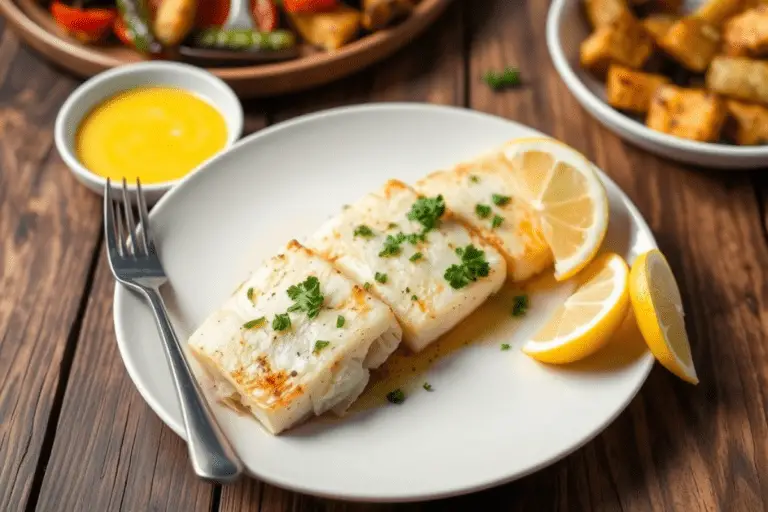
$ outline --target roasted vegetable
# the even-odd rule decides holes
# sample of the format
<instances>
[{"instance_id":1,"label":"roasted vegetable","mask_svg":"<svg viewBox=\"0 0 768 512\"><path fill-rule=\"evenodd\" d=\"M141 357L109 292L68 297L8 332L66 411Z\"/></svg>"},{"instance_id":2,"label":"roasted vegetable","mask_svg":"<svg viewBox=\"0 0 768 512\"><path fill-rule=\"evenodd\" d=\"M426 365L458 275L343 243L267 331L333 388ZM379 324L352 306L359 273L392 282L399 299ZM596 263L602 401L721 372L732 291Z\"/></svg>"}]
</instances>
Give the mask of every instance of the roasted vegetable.
<instances>
[{"instance_id":1,"label":"roasted vegetable","mask_svg":"<svg viewBox=\"0 0 768 512\"><path fill-rule=\"evenodd\" d=\"M282 0L283 6L287 13L314 13L331 11L335 9L339 6L339 0Z\"/></svg>"},{"instance_id":2,"label":"roasted vegetable","mask_svg":"<svg viewBox=\"0 0 768 512\"><path fill-rule=\"evenodd\" d=\"M201 48L222 49L237 51L246 51L269 50L278 51L293 48L296 44L296 39L292 32L284 30L279 30L271 32L262 32L245 29L229 29L209 28L195 35L194 43Z\"/></svg>"},{"instance_id":3,"label":"roasted vegetable","mask_svg":"<svg viewBox=\"0 0 768 512\"><path fill-rule=\"evenodd\" d=\"M607 76L607 95L608 103L617 109L630 111L638 113L646 113L657 90L660 86L669 83L669 79L661 75L645 73L617 66L611 66Z\"/></svg>"},{"instance_id":4,"label":"roasted vegetable","mask_svg":"<svg viewBox=\"0 0 768 512\"><path fill-rule=\"evenodd\" d=\"M747 145L768 144L768 108L758 105L744 103L732 100L728 100L726 103L729 116L724 129L725 136L731 141L741 145Z\"/></svg>"},{"instance_id":5,"label":"roasted vegetable","mask_svg":"<svg viewBox=\"0 0 768 512\"><path fill-rule=\"evenodd\" d=\"M337 8L332 11L315 13L289 13L290 21L302 37L311 44L329 50L336 50L356 37L361 27L361 16L360 12L341 3Z\"/></svg>"},{"instance_id":6,"label":"roasted vegetable","mask_svg":"<svg viewBox=\"0 0 768 512\"><path fill-rule=\"evenodd\" d=\"M685 68L698 73L704 72L720 49L720 35L718 30L707 22L699 18L689 17L680 20L671 27L659 42L663 50Z\"/></svg>"},{"instance_id":7,"label":"roasted vegetable","mask_svg":"<svg viewBox=\"0 0 768 512\"><path fill-rule=\"evenodd\" d=\"M658 45L662 39L673 25L677 22L679 18L673 15L667 14L653 14L642 20L642 24L645 29L651 36L656 44Z\"/></svg>"},{"instance_id":8,"label":"roasted vegetable","mask_svg":"<svg viewBox=\"0 0 768 512\"><path fill-rule=\"evenodd\" d=\"M741 57L727 57L719 56L713 60L706 76L706 84L709 89L717 93L730 98L768 105L768 62L764 62Z\"/></svg>"},{"instance_id":9,"label":"roasted vegetable","mask_svg":"<svg viewBox=\"0 0 768 512\"><path fill-rule=\"evenodd\" d=\"M744 9L744 0L708 0L693 13L693 16L702 20L716 27L720 27L727 20Z\"/></svg>"},{"instance_id":10,"label":"roasted vegetable","mask_svg":"<svg viewBox=\"0 0 768 512\"><path fill-rule=\"evenodd\" d=\"M610 64L615 63L634 69L639 69L646 63L653 50L653 44L650 36L636 19L630 15L626 15L610 24L600 27L586 40L582 43L580 51L581 61L583 66L599 76L604 76Z\"/></svg>"},{"instance_id":11,"label":"roasted vegetable","mask_svg":"<svg viewBox=\"0 0 768 512\"><path fill-rule=\"evenodd\" d=\"M399 19L406 17L411 14L415 5L411 0L363 0L362 4L363 10L362 24L367 30L374 31L382 29Z\"/></svg>"},{"instance_id":12,"label":"roasted vegetable","mask_svg":"<svg viewBox=\"0 0 768 512\"><path fill-rule=\"evenodd\" d=\"M195 27L199 29L203 29L211 27L220 27L225 23L228 15L230 0L203 0L198 2L196 13Z\"/></svg>"},{"instance_id":13,"label":"roasted vegetable","mask_svg":"<svg viewBox=\"0 0 768 512\"><path fill-rule=\"evenodd\" d=\"M724 101L715 94L703 90L685 89L670 85L662 85L657 90L651 104L646 122L647 126L655 130L680 137L698 141L713 142L718 140L725 119L726 111Z\"/></svg>"},{"instance_id":14,"label":"roasted vegetable","mask_svg":"<svg viewBox=\"0 0 768 512\"><path fill-rule=\"evenodd\" d=\"M81 41L87 43L93 43L102 39L110 30L117 16L116 9L100 8L81 8L69 6L58 0L55 0L51 5L51 13L56 23L71 35Z\"/></svg>"},{"instance_id":15,"label":"roasted vegetable","mask_svg":"<svg viewBox=\"0 0 768 512\"><path fill-rule=\"evenodd\" d=\"M584 7L588 18L592 27L596 29L603 26L610 25L622 17L631 13L625 0L584 0Z\"/></svg>"},{"instance_id":16,"label":"roasted vegetable","mask_svg":"<svg viewBox=\"0 0 768 512\"><path fill-rule=\"evenodd\" d=\"M165 46L176 46L186 37L191 30L194 24L197 0L164 0L160 5L153 23L154 33L158 40Z\"/></svg>"},{"instance_id":17,"label":"roasted vegetable","mask_svg":"<svg viewBox=\"0 0 768 512\"><path fill-rule=\"evenodd\" d=\"M158 54L162 52L162 47L151 30L149 20L149 8L146 0L117 0L117 7L129 37L134 47L141 52L151 54Z\"/></svg>"},{"instance_id":18,"label":"roasted vegetable","mask_svg":"<svg viewBox=\"0 0 768 512\"><path fill-rule=\"evenodd\" d=\"M723 48L726 54L733 56L758 56L768 55L768 6L762 6L757 8L748 10L732 18L725 23L723 33Z\"/></svg>"},{"instance_id":19,"label":"roasted vegetable","mask_svg":"<svg viewBox=\"0 0 768 512\"><path fill-rule=\"evenodd\" d=\"M270 32L275 30L278 28L279 20L279 15L277 7L273 0L252 0L252 11L254 20L259 31L264 32Z\"/></svg>"}]
</instances>

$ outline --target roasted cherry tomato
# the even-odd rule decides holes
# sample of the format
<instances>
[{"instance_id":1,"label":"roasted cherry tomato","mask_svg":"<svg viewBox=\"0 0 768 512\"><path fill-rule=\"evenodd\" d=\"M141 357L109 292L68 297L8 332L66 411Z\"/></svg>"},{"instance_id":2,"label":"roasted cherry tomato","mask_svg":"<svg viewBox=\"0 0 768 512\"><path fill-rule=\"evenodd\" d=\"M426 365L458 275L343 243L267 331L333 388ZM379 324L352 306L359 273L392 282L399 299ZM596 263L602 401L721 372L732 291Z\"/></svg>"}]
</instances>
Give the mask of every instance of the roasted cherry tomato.
<instances>
[{"instance_id":1,"label":"roasted cherry tomato","mask_svg":"<svg viewBox=\"0 0 768 512\"><path fill-rule=\"evenodd\" d=\"M198 3L198 8L196 14L195 26L200 29L223 26L226 21L229 11L229 0L206 0ZM251 12L257 29L262 32L270 32L278 28L279 20L279 13L276 4L273 0L251 0Z\"/></svg>"},{"instance_id":2,"label":"roasted cherry tomato","mask_svg":"<svg viewBox=\"0 0 768 512\"><path fill-rule=\"evenodd\" d=\"M339 4L338 0L283 0L283 6L287 12L296 13L308 13L328 11L336 8Z\"/></svg>"},{"instance_id":3,"label":"roasted cherry tomato","mask_svg":"<svg viewBox=\"0 0 768 512\"><path fill-rule=\"evenodd\" d=\"M51 12L53 17L57 24L79 40L88 43L96 42L104 37L112 27L117 15L116 9L100 8L90 8L84 9L68 6L59 0L55 0L51 5Z\"/></svg>"},{"instance_id":4,"label":"roasted cherry tomato","mask_svg":"<svg viewBox=\"0 0 768 512\"><path fill-rule=\"evenodd\" d=\"M118 16L115 20L113 26L113 32L121 42L128 46L133 46L133 42L132 38L128 32L125 24L122 19Z\"/></svg>"},{"instance_id":5,"label":"roasted cherry tomato","mask_svg":"<svg viewBox=\"0 0 768 512\"><path fill-rule=\"evenodd\" d=\"M259 31L264 32L271 32L278 28L279 20L279 16L277 6L273 0L252 0L251 2L253 18Z\"/></svg>"}]
</instances>

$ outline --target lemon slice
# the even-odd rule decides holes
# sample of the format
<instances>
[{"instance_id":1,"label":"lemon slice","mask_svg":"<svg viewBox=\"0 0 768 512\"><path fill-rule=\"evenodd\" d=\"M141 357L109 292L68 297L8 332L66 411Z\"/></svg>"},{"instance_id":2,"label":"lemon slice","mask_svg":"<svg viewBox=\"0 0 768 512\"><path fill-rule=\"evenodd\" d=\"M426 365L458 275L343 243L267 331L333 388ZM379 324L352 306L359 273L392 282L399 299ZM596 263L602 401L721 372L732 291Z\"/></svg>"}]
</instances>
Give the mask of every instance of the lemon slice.
<instances>
[{"instance_id":1,"label":"lemon slice","mask_svg":"<svg viewBox=\"0 0 768 512\"><path fill-rule=\"evenodd\" d=\"M566 145L549 138L515 139L504 146L504 153L512 167L513 184L519 197L538 213L543 235L553 253L555 261L555 278L560 281L573 276L586 266L595 256L604 238L608 223L608 202L605 190L592 165L584 156Z\"/></svg>"},{"instance_id":2,"label":"lemon slice","mask_svg":"<svg viewBox=\"0 0 768 512\"><path fill-rule=\"evenodd\" d=\"M690 346L685 329L683 308L679 290L672 272L666 260L660 251L654 249L638 257L632 267L630 278L630 297L640 331L652 353L663 366L682 379L693 384L699 383L693 363Z\"/></svg>"},{"instance_id":3,"label":"lemon slice","mask_svg":"<svg viewBox=\"0 0 768 512\"><path fill-rule=\"evenodd\" d=\"M556 311L547 323L522 349L524 353L542 362L559 364L577 361L597 351L605 345L624 320L629 307L629 298L628 281L629 269L622 257L612 253L608 253L600 256L594 261L576 278L578 285L575 291Z\"/></svg>"}]
</instances>

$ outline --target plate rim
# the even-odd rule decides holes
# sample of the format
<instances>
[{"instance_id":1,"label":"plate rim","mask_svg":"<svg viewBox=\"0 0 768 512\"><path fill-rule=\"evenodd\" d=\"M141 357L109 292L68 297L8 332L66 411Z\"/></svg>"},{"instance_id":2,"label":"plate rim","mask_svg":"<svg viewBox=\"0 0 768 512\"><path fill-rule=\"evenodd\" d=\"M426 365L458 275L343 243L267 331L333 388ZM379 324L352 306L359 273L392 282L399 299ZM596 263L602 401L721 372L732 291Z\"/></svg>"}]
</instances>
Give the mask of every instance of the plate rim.
<instances>
[{"instance_id":1,"label":"plate rim","mask_svg":"<svg viewBox=\"0 0 768 512\"><path fill-rule=\"evenodd\" d=\"M616 110L598 97L585 85L575 72L564 51L560 31L565 15L565 7L575 0L553 0L547 15L546 30L546 41L549 53L556 71L570 92L585 108L595 118L623 139L635 137L648 143L652 143L667 150L700 157L715 156L733 158L742 164L763 158L768 159L768 145L760 146L733 146L725 144L692 141L653 130ZM734 168L734 170L753 170L765 167L756 163L747 167Z\"/></svg>"},{"instance_id":2,"label":"plate rim","mask_svg":"<svg viewBox=\"0 0 768 512\"><path fill-rule=\"evenodd\" d=\"M388 495L361 493L353 491L342 494L331 493L245 470L247 475L263 482L291 491L325 498L356 502L379 503L400 503L441 499L477 492L515 481L538 471L568 456L584 446L604 431L623 412L636 396L646 381L656 361L647 349L637 364L642 364L642 376L618 408L595 428L593 432L579 442L520 472L483 483L466 485L439 492L410 493L406 491L396 495ZM550 137L539 130L512 120L462 107L411 102L382 102L366 104L336 107L300 116L271 126L242 138L227 150L220 153L184 178L158 201L150 213L150 219L161 214L175 195L209 167L215 165L229 153L260 139L295 126L325 118L385 110L414 110L442 112L479 117L496 122L500 121L520 126L546 137ZM162 422L186 442L186 435L182 422L177 420L154 399L151 393L138 376L138 370L126 356L128 338L120 327L125 325L121 318L124 297L131 292L115 283L113 298L113 322L119 353L128 374L142 398ZM653 247L658 248L658 244L646 220L629 196L605 173L593 164L601 180L616 187L629 213L638 219L638 228L648 239Z\"/></svg>"}]
</instances>

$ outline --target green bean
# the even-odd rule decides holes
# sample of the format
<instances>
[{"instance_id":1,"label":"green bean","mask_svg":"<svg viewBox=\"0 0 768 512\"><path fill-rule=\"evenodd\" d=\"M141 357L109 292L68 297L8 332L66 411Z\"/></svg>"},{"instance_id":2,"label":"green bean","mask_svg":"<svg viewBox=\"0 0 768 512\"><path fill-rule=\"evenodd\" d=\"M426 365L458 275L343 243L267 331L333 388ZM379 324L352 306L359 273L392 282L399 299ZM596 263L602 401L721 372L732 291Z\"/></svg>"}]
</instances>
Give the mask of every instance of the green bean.
<instances>
[{"instance_id":1,"label":"green bean","mask_svg":"<svg viewBox=\"0 0 768 512\"><path fill-rule=\"evenodd\" d=\"M204 48L241 51L265 50L276 51L290 49L296 46L296 39L292 32L284 30L278 30L271 32L262 32L245 29L232 29L210 28L197 33L194 38L195 45Z\"/></svg>"}]
</instances>

